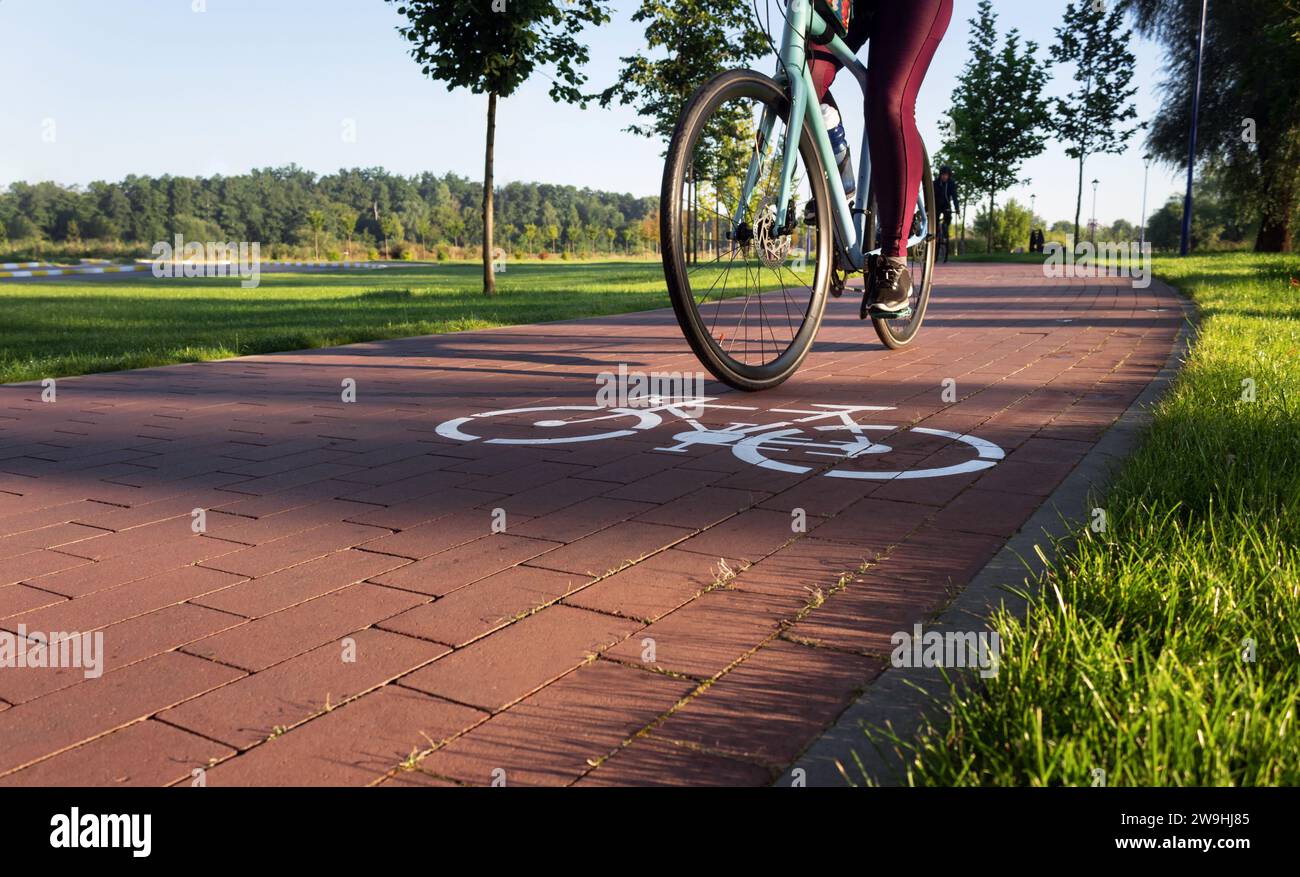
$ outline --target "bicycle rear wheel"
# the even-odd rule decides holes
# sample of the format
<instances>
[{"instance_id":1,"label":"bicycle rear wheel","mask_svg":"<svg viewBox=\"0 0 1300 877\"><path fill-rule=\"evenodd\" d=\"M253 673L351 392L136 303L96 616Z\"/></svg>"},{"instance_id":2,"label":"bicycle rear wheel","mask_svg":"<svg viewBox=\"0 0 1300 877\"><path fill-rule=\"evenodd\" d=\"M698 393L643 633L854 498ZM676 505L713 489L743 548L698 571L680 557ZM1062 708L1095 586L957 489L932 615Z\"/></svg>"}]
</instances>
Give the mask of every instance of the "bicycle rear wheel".
<instances>
[{"instance_id":1,"label":"bicycle rear wheel","mask_svg":"<svg viewBox=\"0 0 1300 877\"><path fill-rule=\"evenodd\" d=\"M914 340L923 322L931 291L937 244L937 212L933 189L931 165L928 153L922 146L923 164L920 191L913 217L911 229L919 229L923 220L927 233L922 239L907 250L907 262L914 285L909 301L910 315L900 319L872 318L872 324L880 340L890 349L900 349L910 345ZM873 186L869 195L870 208L866 218L865 240L871 242L873 248L879 247L877 236L877 205Z\"/></svg>"},{"instance_id":2,"label":"bicycle rear wheel","mask_svg":"<svg viewBox=\"0 0 1300 877\"><path fill-rule=\"evenodd\" d=\"M698 89L681 115L669 145L661 198L661 236L665 276L677 319L695 354L717 379L742 390L763 390L780 384L796 371L810 349L823 315L830 278L832 235L827 184L806 120L803 124L784 228L777 225L782 152L789 115L789 99L774 79L749 69L721 73ZM758 157L758 179L746 204L739 204L751 158Z\"/></svg>"}]
</instances>

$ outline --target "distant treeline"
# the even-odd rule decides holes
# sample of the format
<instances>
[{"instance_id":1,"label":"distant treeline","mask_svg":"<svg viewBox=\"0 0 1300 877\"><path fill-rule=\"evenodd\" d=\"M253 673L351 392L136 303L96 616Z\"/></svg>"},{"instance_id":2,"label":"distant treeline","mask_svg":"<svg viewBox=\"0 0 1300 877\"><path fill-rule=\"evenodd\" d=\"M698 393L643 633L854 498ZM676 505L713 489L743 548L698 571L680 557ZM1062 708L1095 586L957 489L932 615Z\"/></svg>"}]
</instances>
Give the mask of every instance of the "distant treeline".
<instances>
[{"instance_id":1,"label":"distant treeline","mask_svg":"<svg viewBox=\"0 0 1300 877\"><path fill-rule=\"evenodd\" d=\"M120 182L94 182L86 186L64 186L53 182L13 183L0 196L0 237L6 238L10 249L46 243L68 246L97 242L148 248L179 233L192 241L260 241L264 255L282 250L317 251L319 255L383 253L397 259L419 250L422 255L482 246L482 185L452 174L403 177L378 168L348 169L322 177L292 164L228 177L130 176ZM657 245L657 199L549 184L515 182L496 189L496 245L508 251L574 253L639 252Z\"/></svg>"}]
</instances>

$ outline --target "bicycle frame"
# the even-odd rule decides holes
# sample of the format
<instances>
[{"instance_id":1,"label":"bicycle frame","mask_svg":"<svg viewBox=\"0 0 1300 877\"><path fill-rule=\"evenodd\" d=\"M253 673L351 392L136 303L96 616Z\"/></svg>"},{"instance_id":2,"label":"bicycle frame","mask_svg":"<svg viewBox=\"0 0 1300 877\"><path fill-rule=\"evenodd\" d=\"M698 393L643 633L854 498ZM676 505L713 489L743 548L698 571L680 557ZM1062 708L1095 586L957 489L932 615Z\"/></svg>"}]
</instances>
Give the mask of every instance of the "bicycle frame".
<instances>
[{"instance_id":1,"label":"bicycle frame","mask_svg":"<svg viewBox=\"0 0 1300 877\"><path fill-rule=\"evenodd\" d=\"M825 171L830 194L835 239L852 270L863 270L867 256L880 253L878 247L864 252L865 210L850 208L820 109L806 56L806 41L809 36L822 37L830 27L814 10L812 0L789 0L775 78L789 92L791 109L782 151L782 172L777 203L776 228L786 228L791 217L787 216L794 169L802 127L797 121L804 118L812 129L814 146ZM774 113L766 108L760 120L757 149L752 157L733 221L737 227L742 223L762 166L770 155ZM826 46L853 76L862 91L864 108L868 99L867 68L839 36L832 34ZM865 125L861 143L857 192L865 198L871 176L869 136ZM920 232L907 240L909 248L925 239L929 232L927 215L923 209Z\"/></svg>"}]
</instances>

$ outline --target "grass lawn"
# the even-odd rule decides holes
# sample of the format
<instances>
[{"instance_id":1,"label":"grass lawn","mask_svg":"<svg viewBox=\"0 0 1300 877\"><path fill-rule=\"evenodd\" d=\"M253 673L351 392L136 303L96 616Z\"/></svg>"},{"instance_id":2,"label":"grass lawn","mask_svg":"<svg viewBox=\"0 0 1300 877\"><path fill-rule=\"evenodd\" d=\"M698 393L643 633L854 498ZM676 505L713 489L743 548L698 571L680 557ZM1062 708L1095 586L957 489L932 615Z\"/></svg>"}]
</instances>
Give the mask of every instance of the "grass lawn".
<instances>
[{"instance_id":1,"label":"grass lawn","mask_svg":"<svg viewBox=\"0 0 1300 877\"><path fill-rule=\"evenodd\" d=\"M241 289L238 279L196 278L170 281L84 280L0 281L0 383L334 345L370 340L629 312L670 305L659 261L549 262L511 264L498 278L498 296L488 299L481 294L481 264L458 263L325 273L263 273L259 289Z\"/></svg>"},{"instance_id":2,"label":"grass lawn","mask_svg":"<svg viewBox=\"0 0 1300 877\"><path fill-rule=\"evenodd\" d=\"M1154 272L1194 299L1202 317L1189 359L1168 396L1156 407L1154 421L1137 454L1126 464L1105 501L1109 527L1101 535L1084 528L1064 551L1026 616L998 618L1004 658L997 676L957 697L950 712L927 728L910 753L910 782L920 785L1089 785L1100 768L1108 785L1252 785L1300 783L1300 733L1295 712L1300 704L1300 293L1290 278L1300 278L1300 257L1228 254L1155 260ZM1254 379L1255 401L1242 398L1245 379Z\"/></svg>"}]
</instances>

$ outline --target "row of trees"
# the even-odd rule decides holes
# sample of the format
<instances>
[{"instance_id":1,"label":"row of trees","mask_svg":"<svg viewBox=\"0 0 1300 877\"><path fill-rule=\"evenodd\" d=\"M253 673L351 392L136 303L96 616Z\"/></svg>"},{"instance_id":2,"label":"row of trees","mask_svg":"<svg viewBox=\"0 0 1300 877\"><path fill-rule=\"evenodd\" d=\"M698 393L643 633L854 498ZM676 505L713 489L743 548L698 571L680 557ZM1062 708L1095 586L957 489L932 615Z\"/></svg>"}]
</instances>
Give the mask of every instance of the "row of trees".
<instances>
[{"instance_id":1,"label":"row of trees","mask_svg":"<svg viewBox=\"0 0 1300 877\"><path fill-rule=\"evenodd\" d=\"M318 259L322 246L348 254L374 249L394 258L416 247L427 252L438 247L482 247L484 237L481 211L483 185L453 174L404 177L376 168L343 170L322 177L291 164L231 177L131 176L120 182L95 182L86 187L66 187L52 182L14 183L0 195L0 236L15 242L28 240L70 243L95 240L133 243L146 247L179 233L191 240L242 240L307 247ZM512 182L496 191L497 242L508 249L578 252L640 252L657 244L657 200L566 186Z\"/></svg>"},{"instance_id":2,"label":"row of trees","mask_svg":"<svg viewBox=\"0 0 1300 877\"><path fill-rule=\"evenodd\" d=\"M1017 28L1010 29L999 46L997 19L990 0L982 0L970 24L970 55L941 126L944 139L938 163L951 165L968 190L985 196L988 216L993 216L997 194L1018 183L1023 163L1044 151L1047 141L1055 136L1078 167L1073 235L1078 238L1085 161L1090 155L1122 152L1140 126L1130 123L1137 115L1133 104L1135 59L1127 47L1133 34L1124 28L1124 14L1119 3L1094 0L1072 0L1067 5L1049 51L1049 61L1072 69L1074 87L1063 97L1050 100L1042 95L1051 74L1048 61L1038 59L1035 41L1022 41ZM987 243L992 250L994 222L986 222Z\"/></svg>"},{"instance_id":3,"label":"row of trees","mask_svg":"<svg viewBox=\"0 0 1300 877\"><path fill-rule=\"evenodd\" d=\"M997 195L1018 182L1024 162L1042 152L1048 139L1055 138L1078 165L1074 235L1077 240L1085 161L1094 154L1121 154L1142 125L1135 123L1134 57L1128 48L1132 38L1131 19L1139 33L1163 43L1166 53L1161 107L1149 123L1147 146L1154 159L1175 167L1186 167L1191 116L1191 85L1195 71L1202 0L1073 0L1066 5L1047 59L1068 69L1073 81L1065 96L1048 100L1042 94L1051 72L1032 41L1022 42L1016 29L1010 30L1000 45L991 0L982 0L971 23L970 56L941 127L945 135L940 160L953 166L968 188L986 197L990 215ZM1214 179L1209 187L1233 192L1233 217L1193 215L1193 237L1199 224L1202 242L1234 244L1250 234L1257 251L1278 252L1292 250L1294 226L1300 219L1300 75L1300 5L1291 0L1238 0L1208 4L1196 162L1200 175ZM1162 239L1171 206L1163 206L1157 223ZM1212 201L1207 207L1211 214L1223 213Z\"/></svg>"}]
</instances>

